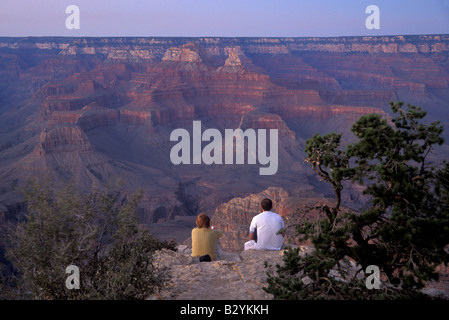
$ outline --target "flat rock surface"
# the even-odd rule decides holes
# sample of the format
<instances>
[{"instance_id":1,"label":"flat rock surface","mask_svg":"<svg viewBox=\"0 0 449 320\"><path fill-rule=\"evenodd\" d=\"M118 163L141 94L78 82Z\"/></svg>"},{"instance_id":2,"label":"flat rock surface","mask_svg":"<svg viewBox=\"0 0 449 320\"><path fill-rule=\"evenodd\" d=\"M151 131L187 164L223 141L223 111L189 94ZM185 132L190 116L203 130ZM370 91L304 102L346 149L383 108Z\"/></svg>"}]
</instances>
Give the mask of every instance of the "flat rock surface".
<instances>
[{"instance_id":1,"label":"flat rock surface","mask_svg":"<svg viewBox=\"0 0 449 320\"><path fill-rule=\"evenodd\" d=\"M186 245L178 245L178 252L164 249L155 253L155 265L160 268L167 268L171 274L171 278L167 285L156 294L152 295L149 299L156 300L270 300L274 297L262 289L267 286L266 279L267 271L275 269L276 264L282 264L283 251L266 251L250 250L239 253L222 252L220 260L209 262L202 262L191 256L191 249ZM439 269L441 276L440 282L429 282L423 292L431 296L444 299L449 299L448 272L447 267L443 267L444 271ZM299 246L304 255L312 249L307 246ZM269 264L268 268L265 267L265 261Z\"/></svg>"},{"instance_id":2,"label":"flat rock surface","mask_svg":"<svg viewBox=\"0 0 449 320\"><path fill-rule=\"evenodd\" d=\"M195 258L191 257L191 249L180 247L178 252L163 250L156 254L156 260L159 267L168 267L172 273L172 280L158 294L151 297L151 299L178 300L268 300L273 298L262 289L266 284L266 274L265 261L274 266L282 261L282 251L244 251L240 254L223 252L220 260L209 262L200 262Z\"/></svg>"}]
</instances>

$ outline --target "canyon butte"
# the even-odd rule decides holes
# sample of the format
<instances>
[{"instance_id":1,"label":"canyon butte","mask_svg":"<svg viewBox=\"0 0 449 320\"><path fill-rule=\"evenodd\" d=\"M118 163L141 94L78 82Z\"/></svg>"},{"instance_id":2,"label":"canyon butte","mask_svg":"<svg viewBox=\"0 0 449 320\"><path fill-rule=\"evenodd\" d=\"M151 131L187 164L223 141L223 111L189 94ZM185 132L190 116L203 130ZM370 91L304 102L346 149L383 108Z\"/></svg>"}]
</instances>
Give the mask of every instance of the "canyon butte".
<instances>
[{"instance_id":1,"label":"canyon butte","mask_svg":"<svg viewBox=\"0 0 449 320\"><path fill-rule=\"evenodd\" d=\"M141 187L144 195L140 207L140 218L158 237L183 241L188 238L195 216L201 212L210 214L212 223L226 231L223 245L227 251L241 251L251 218L258 213L260 197L269 196L275 200L275 211L286 217L305 205L330 200L333 190L319 180L304 161L304 142L316 133L342 132L344 143L352 143L351 124L364 114L377 113L387 118L391 115L389 102L398 100L420 106L429 112L426 121L440 120L445 127L444 138L449 142L449 35L400 36L309 38L77 38L56 37L0 38L0 223L19 220L24 208L23 198L18 190L33 177L50 178L56 186L72 182L85 191L120 180L123 199ZM200 119L203 129L278 129L278 171L273 175L259 175L259 166L250 164L174 165L170 159L170 152L176 142L170 141L171 132L180 127L192 132L192 122ZM358 209L364 202L360 186L346 185L343 202L346 208ZM447 143L434 151L431 158L437 162L449 158L449 148Z\"/></svg>"}]
</instances>

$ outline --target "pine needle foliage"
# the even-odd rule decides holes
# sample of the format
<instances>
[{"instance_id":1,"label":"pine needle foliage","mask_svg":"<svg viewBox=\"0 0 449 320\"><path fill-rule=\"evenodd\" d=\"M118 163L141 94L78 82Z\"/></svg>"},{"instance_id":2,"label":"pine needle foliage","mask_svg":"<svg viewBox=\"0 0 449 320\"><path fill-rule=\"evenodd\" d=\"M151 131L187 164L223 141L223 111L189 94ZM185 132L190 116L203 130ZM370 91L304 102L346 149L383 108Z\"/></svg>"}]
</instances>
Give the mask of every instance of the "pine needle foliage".
<instances>
[{"instance_id":1,"label":"pine needle foliage","mask_svg":"<svg viewBox=\"0 0 449 320\"><path fill-rule=\"evenodd\" d=\"M289 249L285 252L283 265L277 267L275 272L269 272L267 292L272 293L275 299L397 299L428 298L420 291L428 281L438 279L437 265L449 263L447 248L449 241L449 163L433 164L429 158L436 146L443 144L443 126L438 122L424 123L426 112L419 107L391 102L391 108L394 116L390 121L377 114L364 115L354 123L351 130L358 140L354 143L341 148L341 134L316 135L306 141L305 151L307 156L305 160L322 180L333 187L335 199L333 205L321 205L298 212L296 226L296 237L300 242L311 241L315 250L305 256L297 249ZM358 213L341 210L341 199L345 183L355 183L364 186L363 193L370 198L368 205ZM366 283L367 275L364 270L372 264L380 269L380 289L369 289ZM312 222L302 218L313 210L320 210L325 218ZM353 268L347 268L348 262L352 262Z\"/></svg>"}]
</instances>

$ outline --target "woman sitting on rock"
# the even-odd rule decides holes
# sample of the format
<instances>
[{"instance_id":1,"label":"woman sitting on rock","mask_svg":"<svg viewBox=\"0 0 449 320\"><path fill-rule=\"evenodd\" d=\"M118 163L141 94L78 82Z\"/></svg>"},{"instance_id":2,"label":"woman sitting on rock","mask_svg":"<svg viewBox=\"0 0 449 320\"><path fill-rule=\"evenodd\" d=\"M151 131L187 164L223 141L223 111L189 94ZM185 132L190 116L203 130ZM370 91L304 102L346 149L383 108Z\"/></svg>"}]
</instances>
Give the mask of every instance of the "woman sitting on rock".
<instances>
[{"instance_id":1,"label":"woman sitting on rock","mask_svg":"<svg viewBox=\"0 0 449 320\"><path fill-rule=\"evenodd\" d=\"M199 257L201 261L213 261L219 258L218 238L224 234L219 230L210 228L210 219L207 215L203 213L198 215L196 222L197 228L192 229L192 257ZM207 254L209 257L208 259Z\"/></svg>"}]
</instances>

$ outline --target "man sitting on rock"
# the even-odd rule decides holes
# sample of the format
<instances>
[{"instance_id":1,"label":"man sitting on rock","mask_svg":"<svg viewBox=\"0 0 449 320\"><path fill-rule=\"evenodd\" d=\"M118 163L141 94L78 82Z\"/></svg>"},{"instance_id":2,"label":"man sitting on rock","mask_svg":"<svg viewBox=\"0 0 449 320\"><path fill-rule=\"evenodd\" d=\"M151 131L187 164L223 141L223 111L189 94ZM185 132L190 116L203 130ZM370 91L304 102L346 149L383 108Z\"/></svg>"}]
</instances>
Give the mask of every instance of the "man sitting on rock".
<instances>
[{"instance_id":1,"label":"man sitting on rock","mask_svg":"<svg viewBox=\"0 0 449 320\"><path fill-rule=\"evenodd\" d=\"M245 250L255 249L256 250L279 250L282 248L284 239L284 234L278 234L278 231L284 228L285 226L284 222L281 216L271 211L272 207L272 200L266 198L261 201L261 209L264 211L253 218L250 225L250 241L246 242L244 246Z\"/></svg>"}]
</instances>

